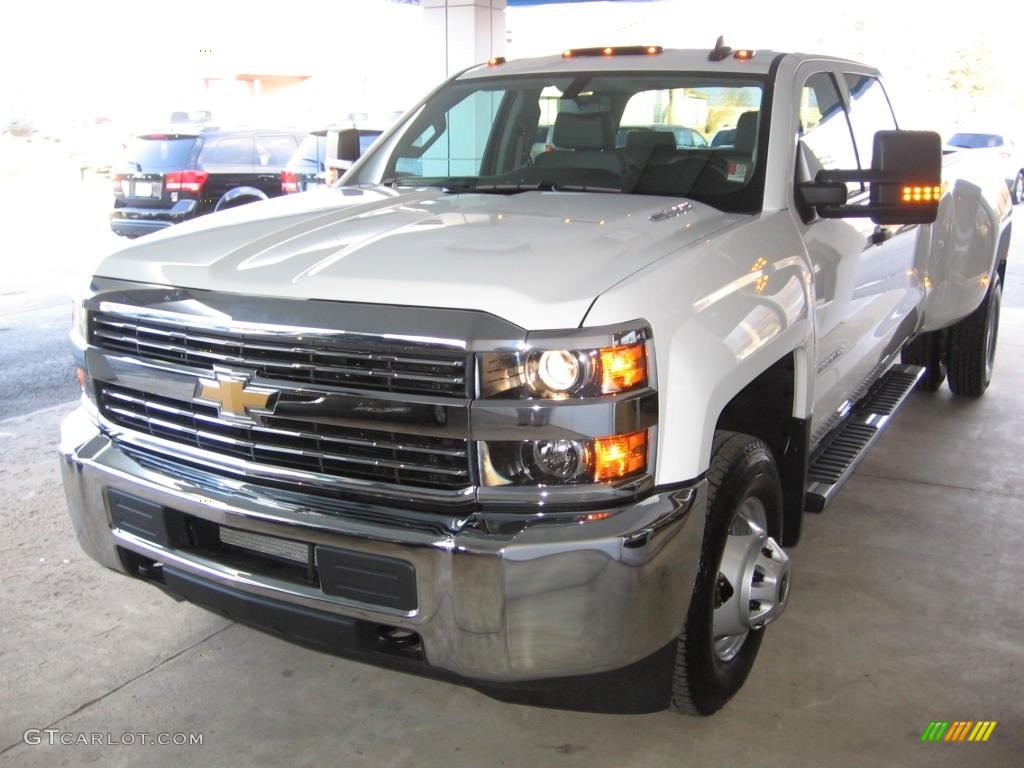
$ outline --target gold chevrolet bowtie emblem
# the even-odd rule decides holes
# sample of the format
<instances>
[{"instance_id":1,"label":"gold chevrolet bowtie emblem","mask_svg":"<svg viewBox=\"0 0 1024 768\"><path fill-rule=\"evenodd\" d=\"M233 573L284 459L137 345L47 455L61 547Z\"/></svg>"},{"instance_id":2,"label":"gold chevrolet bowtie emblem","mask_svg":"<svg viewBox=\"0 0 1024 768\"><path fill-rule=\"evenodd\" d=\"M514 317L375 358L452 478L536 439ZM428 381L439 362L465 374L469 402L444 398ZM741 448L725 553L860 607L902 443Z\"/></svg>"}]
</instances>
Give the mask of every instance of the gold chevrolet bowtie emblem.
<instances>
[{"instance_id":1,"label":"gold chevrolet bowtie emblem","mask_svg":"<svg viewBox=\"0 0 1024 768\"><path fill-rule=\"evenodd\" d=\"M265 410L272 407L272 400L277 393L273 390L249 386L250 377L216 371L214 379L199 379L197 382L195 398L217 405L221 416L246 421L253 421L250 414L250 409Z\"/></svg>"}]
</instances>

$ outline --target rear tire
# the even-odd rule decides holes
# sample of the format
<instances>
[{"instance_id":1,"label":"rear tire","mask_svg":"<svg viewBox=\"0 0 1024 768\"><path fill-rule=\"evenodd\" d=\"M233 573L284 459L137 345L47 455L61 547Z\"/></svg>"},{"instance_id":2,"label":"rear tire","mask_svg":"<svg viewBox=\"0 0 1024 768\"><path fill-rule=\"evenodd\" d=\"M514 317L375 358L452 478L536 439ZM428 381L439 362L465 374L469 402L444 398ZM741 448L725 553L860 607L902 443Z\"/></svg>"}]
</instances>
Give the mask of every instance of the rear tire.
<instances>
[{"instance_id":1,"label":"rear tire","mask_svg":"<svg viewBox=\"0 0 1024 768\"><path fill-rule=\"evenodd\" d=\"M776 542L781 533L782 493L775 459L763 441L741 433L719 432L715 436L709 473L708 507L700 567L685 627L677 641L671 706L684 714L709 715L721 708L743 685L758 653L766 623L781 613L789 594L789 560Z\"/></svg>"},{"instance_id":2,"label":"rear tire","mask_svg":"<svg viewBox=\"0 0 1024 768\"><path fill-rule=\"evenodd\" d=\"M993 275L987 294L978 308L949 329L947 351L948 385L953 394L958 396L979 397L984 394L991 380L997 341L1001 303L1001 282L998 272Z\"/></svg>"}]
</instances>

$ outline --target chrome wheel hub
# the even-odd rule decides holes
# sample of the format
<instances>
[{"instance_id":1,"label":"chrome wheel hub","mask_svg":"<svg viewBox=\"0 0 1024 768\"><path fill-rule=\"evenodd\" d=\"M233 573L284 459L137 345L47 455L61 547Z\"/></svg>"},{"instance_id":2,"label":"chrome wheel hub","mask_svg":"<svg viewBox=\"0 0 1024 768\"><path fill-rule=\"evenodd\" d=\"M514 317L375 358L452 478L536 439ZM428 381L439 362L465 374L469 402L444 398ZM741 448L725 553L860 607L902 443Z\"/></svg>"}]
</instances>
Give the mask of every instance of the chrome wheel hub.
<instances>
[{"instance_id":1,"label":"chrome wheel hub","mask_svg":"<svg viewBox=\"0 0 1024 768\"><path fill-rule=\"evenodd\" d=\"M781 615L788 599L790 582L790 561L783 549L767 532L767 516L763 503L757 497L747 497L737 510L729 530L717 578L713 619L714 646L716 655L721 661L729 661L739 652L750 631L761 628Z\"/></svg>"}]
</instances>

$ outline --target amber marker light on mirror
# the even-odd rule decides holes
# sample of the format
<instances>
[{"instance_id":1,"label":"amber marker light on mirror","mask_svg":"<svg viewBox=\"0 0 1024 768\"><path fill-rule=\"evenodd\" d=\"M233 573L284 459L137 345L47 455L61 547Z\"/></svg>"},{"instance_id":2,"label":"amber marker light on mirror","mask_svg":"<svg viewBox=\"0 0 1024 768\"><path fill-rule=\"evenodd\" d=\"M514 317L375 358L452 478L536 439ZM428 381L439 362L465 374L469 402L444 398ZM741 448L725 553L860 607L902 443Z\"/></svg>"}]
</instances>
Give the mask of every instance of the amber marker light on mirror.
<instances>
[{"instance_id":1,"label":"amber marker light on mirror","mask_svg":"<svg viewBox=\"0 0 1024 768\"><path fill-rule=\"evenodd\" d=\"M938 185L905 185L902 189L902 202L909 203L927 202L929 203L938 201L941 196L941 187Z\"/></svg>"},{"instance_id":2,"label":"amber marker light on mirror","mask_svg":"<svg viewBox=\"0 0 1024 768\"><path fill-rule=\"evenodd\" d=\"M86 383L86 373L84 369L78 366L75 373L77 382L79 383L81 389L85 391Z\"/></svg>"},{"instance_id":3,"label":"amber marker light on mirror","mask_svg":"<svg viewBox=\"0 0 1024 768\"><path fill-rule=\"evenodd\" d=\"M632 433L595 438L594 444L594 482L615 481L643 471L646 467L647 455L647 431L640 431Z\"/></svg>"}]
</instances>

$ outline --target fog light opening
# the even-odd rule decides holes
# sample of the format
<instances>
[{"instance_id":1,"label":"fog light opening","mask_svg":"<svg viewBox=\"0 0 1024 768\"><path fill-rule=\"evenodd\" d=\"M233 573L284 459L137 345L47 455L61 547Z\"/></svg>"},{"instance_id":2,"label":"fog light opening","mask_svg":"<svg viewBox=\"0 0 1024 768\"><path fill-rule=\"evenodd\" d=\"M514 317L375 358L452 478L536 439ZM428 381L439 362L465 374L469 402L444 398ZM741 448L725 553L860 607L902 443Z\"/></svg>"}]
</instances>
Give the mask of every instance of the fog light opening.
<instances>
[{"instance_id":1,"label":"fog light opening","mask_svg":"<svg viewBox=\"0 0 1024 768\"><path fill-rule=\"evenodd\" d=\"M410 649L415 648L420 645L421 641L420 636L416 632L400 627L381 625L378 630L378 637L389 646L394 649Z\"/></svg>"}]
</instances>

